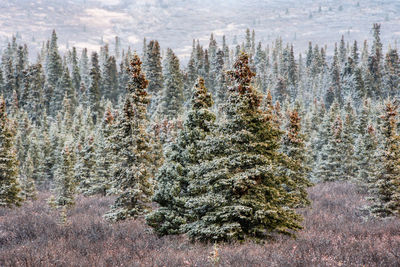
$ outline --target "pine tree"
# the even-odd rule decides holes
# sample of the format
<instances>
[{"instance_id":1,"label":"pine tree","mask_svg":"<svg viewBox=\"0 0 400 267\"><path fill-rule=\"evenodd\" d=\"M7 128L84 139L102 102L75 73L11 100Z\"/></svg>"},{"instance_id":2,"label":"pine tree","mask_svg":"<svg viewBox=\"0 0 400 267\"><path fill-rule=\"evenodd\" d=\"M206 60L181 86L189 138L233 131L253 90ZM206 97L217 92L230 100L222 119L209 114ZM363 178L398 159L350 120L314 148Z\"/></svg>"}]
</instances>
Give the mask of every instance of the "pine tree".
<instances>
[{"instance_id":1,"label":"pine tree","mask_svg":"<svg viewBox=\"0 0 400 267\"><path fill-rule=\"evenodd\" d=\"M297 111L298 110L294 110L289 112L289 121L287 125L287 132L283 138L282 147L282 151L289 157L290 161L290 165L285 174L296 184L294 189L289 189L294 196L294 197L299 199L299 203L301 206L310 205L310 202L308 198L307 187L309 187L313 184L307 179L310 168L307 164L308 160L307 156L307 152L304 140L305 138L304 134L301 133L301 120Z\"/></svg>"},{"instance_id":2,"label":"pine tree","mask_svg":"<svg viewBox=\"0 0 400 267\"><path fill-rule=\"evenodd\" d=\"M164 117L171 120L177 118L181 114L183 106L183 84L182 77L179 66L179 60L172 50L168 48L167 52L166 63L164 69L164 89L159 103L158 104L158 109L155 115L159 117Z\"/></svg>"},{"instance_id":3,"label":"pine tree","mask_svg":"<svg viewBox=\"0 0 400 267\"><path fill-rule=\"evenodd\" d=\"M36 193L37 195L35 183L33 178L35 170L35 168L33 160L29 154L28 155L25 161L22 166L22 175L20 175L21 191L20 197L25 200L31 199L31 200L36 198Z\"/></svg>"},{"instance_id":4,"label":"pine tree","mask_svg":"<svg viewBox=\"0 0 400 267\"><path fill-rule=\"evenodd\" d=\"M91 63L91 67L89 75L90 75L90 84L87 90L86 89L88 103L93 113L93 118L96 123L96 119L99 114L100 110L99 103L101 98L100 85L101 78L99 62L98 56L96 52L92 52Z\"/></svg>"},{"instance_id":5,"label":"pine tree","mask_svg":"<svg viewBox=\"0 0 400 267\"><path fill-rule=\"evenodd\" d=\"M146 90L148 83L141 69L142 63L136 53L131 61L129 69L130 81L127 86L127 93L125 100L122 117L118 122L114 136L113 150L117 154L118 160L113 168L114 182L114 186L120 193L111 209L105 216L108 220L117 221L139 216L151 209L149 202L153 192L151 181L154 166L152 161L153 157L151 150L151 139L145 128L148 124L147 117L147 107L150 101Z\"/></svg>"},{"instance_id":6,"label":"pine tree","mask_svg":"<svg viewBox=\"0 0 400 267\"><path fill-rule=\"evenodd\" d=\"M146 77L149 81L148 91L151 96L151 102L149 106L149 114L153 114L157 106L157 102L159 99L163 90L163 84L164 80L162 70L163 72L161 61L160 46L158 42L153 40L149 42L146 51L146 59L145 63L143 67L146 74Z\"/></svg>"},{"instance_id":7,"label":"pine tree","mask_svg":"<svg viewBox=\"0 0 400 267\"><path fill-rule=\"evenodd\" d=\"M69 208L75 205L76 182L74 178L74 173L73 169L74 161L74 155L72 149L70 148L70 144L66 144L62 150L60 156L60 161L55 171L56 183L54 191L55 195L49 199L50 205L54 206L57 208Z\"/></svg>"},{"instance_id":8,"label":"pine tree","mask_svg":"<svg viewBox=\"0 0 400 267\"><path fill-rule=\"evenodd\" d=\"M79 91L80 86L81 82L81 78L80 71L78 63L77 52L75 47L73 47L72 54L72 83L74 90L75 93Z\"/></svg>"},{"instance_id":9,"label":"pine tree","mask_svg":"<svg viewBox=\"0 0 400 267\"><path fill-rule=\"evenodd\" d=\"M46 73L47 81L50 87L55 88L57 87L58 81L61 76L63 71L62 62L61 56L59 55L57 41L57 36L55 30L53 30L50 44L48 53Z\"/></svg>"},{"instance_id":10,"label":"pine tree","mask_svg":"<svg viewBox=\"0 0 400 267\"><path fill-rule=\"evenodd\" d=\"M42 115L44 106L44 87L45 79L41 64L39 63L29 67L26 73L28 85L27 88L27 95L24 107L29 113L31 119L34 122L38 121Z\"/></svg>"},{"instance_id":11,"label":"pine tree","mask_svg":"<svg viewBox=\"0 0 400 267\"><path fill-rule=\"evenodd\" d=\"M91 188L91 182L94 176L95 168L94 170L95 164L95 147L94 140L93 136L87 136L84 141L83 145L79 144L76 155L76 162L74 167L75 175L75 180L78 186L78 190L79 192L87 195Z\"/></svg>"},{"instance_id":12,"label":"pine tree","mask_svg":"<svg viewBox=\"0 0 400 267\"><path fill-rule=\"evenodd\" d=\"M79 66L81 80L84 84L86 88L88 87L90 82L89 75L90 68L89 67L89 60L86 47L82 51L80 59Z\"/></svg>"},{"instance_id":13,"label":"pine tree","mask_svg":"<svg viewBox=\"0 0 400 267\"><path fill-rule=\"evenodd\" d=\"M345 44L344 39L344 35L342 35L340 43L339 52L339 60L342 66L345 63L346 59L346 57L347 53Z\"/></svg>"},{"instance_id":14,"label":"pine tree","mask_svg":"<svg viewBox=\"0 0 400 267\"><path fill-rule=\"evenodd\" d=\"M5 100L2 95L0 98L0 179L0 207L7 207L20 206L22 201L20 195L21 188L18 179L19 166L15 149L14 140L15 131L12 128L12 124L13 125L7 117Z\"/></svg>"},{"instance_id":15,"label":"pine tree","mask_svg":"<svg viewBox=\"0 0 400 267\"><path fill-rule=\"evenodd\" d=\"M386 56L384 68L383 84L384 88L385 95L388 96L393 97L399 95L400 85L400 63L399 56L396 49L390 49L387 54Z\"/></svg>"},{"instance_id":16,"label":"pine tree","mask_svg":"<svg viewBox=\"0 0 400 267\"><path fill-rule=\"evenodd\" d=\"M342 137L343 127L341 119L339 115L331 126L331 131L328 140L327 145L323 146L318 163L316 172L315 177L318 181L324 181L322 182L331 181L338 181L344 179L344 174L342 168L342 154L343 142Z\"/></svg>"},{"instance_id":17,"label":"pine tree","mask_svg":"<svg viewBox=\"0 0 400 267\"><path fill-rule=\"evenodd\" d=\"M270 120L266 113L260 110L261 98L251 85L252 79L255 75L249 68L248 58L247 54L241 54L234 66L234 70L229 72L235 84L230 88L229 104L226 113L226 120L221 122L217 132L211 137L206 139L202 149L204 162L199 165L194 172L195 178L193 184L189 185L189 192L191 196L186 206L191 212L192 222L187 225L185 229L191 239L207 241L224 241L250 239L263 240L272 232L277 232L289 234L291 230L301 229L299 222L302 218L291 208L298 202L285 190L285 185L295 188L294 182L289 178L279 173L280 165L284 157L278 150L282 133Z\"/></svg>"},{"instance_id":18,"label":"pine tree","mask_svg":"<svg viewBox=\"0 0 400 267\"><path fill-rule=\"evenodd\" d=\"M356 175L356 170L357 168L355 160L355 138L356 134L355 117L354 111L351 102L348 102L345 107L345 119L343 127L342 140L342 148L343 146L342 155L343 153L342 161L343 159L342 170L344 177L341 179L348 180L353 180Z\"/></svg>"},{"instance_id":19,"label":"pine tree","mask_svg":"<svg viewBox=\"0 0 400 267\"><path fill-rule=\"evenodd\" d=\"M362 135L360 135L357 141L357 149L355 158L357 163L357 175L355 180L358 185L364 190L368 189L375 181L379 168L379 163L377 155L378 144L376 136L375 130L371 124L364 131L366 132Z\"/></svg>"},{"instance_id":20,"label":"pine tree","mask_svg":"<svg viewBox=\"0 0 400 267\"><path fill-rule=\"evenodd\" d=\"M115 123L115 114L113 114L111 103L109 102L105 110L106 110L101 124L97 130L95 141L96 145L94 174L90 182L91 187L89 189L88 194L90 195L99 194L106 195L109 191L111 187L111 176L110 171L112 166L114 162L110 141L111 135L112 137L113 126Z\"/></svg>"},{"instance_id":21,"label":"pine tree","mask_svg":"<svg viewBox=\"0 0 400 267\"><path fill-rule=\"evenodd\" d=\"M188 219L188 211L185 206L189 196L187 188L193 178L193 168L201 163L200 142L206 138L211 132L214 126L215 116L210 110L212 103L211 95L206 90L203 78L199 78L194 88L194 93L191 102L192 106L176 141L169 146L166 150L166 159L164 163L156 177L157 185L157 190L153 199L161 206L158 210L148 215L147 221L150 226L154 227L156 232L161 235L182 233Z\"/></svg>"},{"instance_id":22,"label":"pine tree","mask_svg":"<svg viewBox=\"0 0 400 267\"><path fill-rule=\"evenodd\" d=\"M62 75L59 80L58 84L54 92L54 97L51 104L52 104L52 110L54 113L62 108L62 103L65 96L70 100L73 107L77 104L76 94L75 93L69 71L67 67L65 67Z\"/></svg>"},{"instance_id":23,"label":"pine tree","mask_svg":"<svg viewBox=\"0 0 400 267\"><path fill-rule=\"evenodd\" d=\"M380 161L382 162L382 166L379 171L375 181L373 181L370 191L372 195L371 199L373 203L372 203L370 208L372 213L377 216L383 217L394 216L400 216L400 146L399 148L400 141L400 137L397 133L398 115L397 110L397 106L390 102L386 102L383 118L383 124L381 129L383 138L383 144L382 151L380 155Z\"/></svg>"},{"instance_id":24,"label":"pine tree","mask_svg":"<svg viewBox=\"0 0 400 267\"><path fill-rule=\"evenodd\" d=\"M340 74L340 69L338 55L337 51L337 47L335 44L335 51L331 68L331 84L328 93L330 93L333 95L330 97L326 97L326 104L328 108L329 108L335 98L341 105L342 101L341 83Z\"/></svg>"},{"instance_id":25,"label":"pine tree","mask_svg":"<svg viewBox=\"0 0 400 267\"><path fill-rule=\"evenodd\" d=\"M105 64L102 77L103 81L102 88L103 86L103 90L102 96L107 98L113 101L116 101L118 96L118 73L117 69L116 60L114 56L109 56L106 61Z\"/></svg>"},{"instance_id":26,"label":"pine tree","mask_svg":"<svg viewBox=\"0 0 400 267\"><path fill-rule=\"evenodd\" d=\"M371 54L368 58L368 68L367 72L368 76L367 77L369 88L368 93L369 91L369 97L373 97L377 98L381 96L382 90L381 92L382 76L382 63L383 59L382 44L380 40L380 24L376 23L373 26L373 30L374 40L372 48Z\"/></svg>"}]
</instances>

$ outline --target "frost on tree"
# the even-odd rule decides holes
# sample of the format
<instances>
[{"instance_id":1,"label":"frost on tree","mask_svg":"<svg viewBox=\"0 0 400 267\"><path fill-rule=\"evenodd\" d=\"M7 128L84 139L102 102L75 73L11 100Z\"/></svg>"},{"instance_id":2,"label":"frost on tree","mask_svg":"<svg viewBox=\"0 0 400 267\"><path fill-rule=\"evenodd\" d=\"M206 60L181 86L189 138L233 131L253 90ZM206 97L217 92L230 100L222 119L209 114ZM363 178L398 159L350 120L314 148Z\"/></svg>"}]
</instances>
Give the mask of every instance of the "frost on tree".
<instances>
[{"instance_id":1,"label":"frost on tree","mask_svg":"<svg viewBox=\"0 0 400 267\"><path fill-rule=\"evenodd\" d=\"M185 204L190 198L188 190L189 185L198 178L195 172L196 166L202 162L202 141L211 133L214 127L215 116L210 110L212 104L212 99L205 86L203 78L199 78L193 89L194 93L191 100L191 109L188 114L184 123L184 127L180 132L175 142L166 148L166 159L156 178L157 184L157 189L153 200L160 205L160 208L149 215L147 219L148 224L154 228L157 233L162 235L182 233L185 224L194 218L188 218L189 212Z\"/></svg>"},{"instance_id":2,"label":"frost on tree","mask_svg":"<svg viewBox=\"0 0 400 267\"><path fill-rule=\"evenodd\" d=\"M22 199L19 194L21 190L20 185L18 179L18 162L14 142L14 136L15 134L9 119L7 117L6 108L6 104L2 95L0 98L0 207L7 207L18 206L22 203Z\"/></svg>"},{"instance_id":3,"label":"frost on tree","mask_svg":"<svg viewBox=\"0 0 400 267\"><path fill-rule=\"evenodd\" d=\"M146 89L149 83L141 69L142 63L136 53L132 59L128 70L130 75L130 80L126 87L127 91L122 115L116 126L113 138L113 150L116 154L117 161L113 168L113 184L119 194L111 209L105 216L108 220L116 221L138 216L146 213L151 209L150 202L153 191L153 187L151 182L154 165L153 163L152 142L151 136L145 131L148 124L147 111L147 107L150 101Z\"/></svg>"},{"instance_id":4,"label":"frost on tree","mask_svg":"<svg viewBox=\"0 0 400 267\"><path fill-rule=\"evenodd\" d=\"M381 132L383 140L383 147L380 156L380 161L382 165L375 180L371 185L370 191L372 195L371 199L372 203L370 209L373 214L380 217L400 216L400 141L400 137L397 132L398 118L397 106L391 102L387 102L385 105L384 115L382 116L383 124L381 128Z\"/></svg>"},{"instance_id":5,"label":"frost on tree","mask_svg":"<svg viewBox=\"0 0 400 267\"><path fill-rule=\"evenodd\" d=\"M203 161L194 171L196 179L189 185L190 198L185 205L191 212L192 222L186 225L185 229L191 239L207 241L225 241L250 239L263 240L275 232L291 234L293 230L300 229L301 217L291 208L296 204L296 200L287 192L286 185L295 186L294 182L288 177L280 172L285 157L279 150L282 133L277 127L270 116L260 109L261 97L252 86L252 78L256 75L250 70L248 62L249 58L246 54L241 54L235 64L233 71L229 72L233 85L230 90L226 112L226 119L221 121L217 131L203 142L202 155Z\"/></svg>"}]
</instances>

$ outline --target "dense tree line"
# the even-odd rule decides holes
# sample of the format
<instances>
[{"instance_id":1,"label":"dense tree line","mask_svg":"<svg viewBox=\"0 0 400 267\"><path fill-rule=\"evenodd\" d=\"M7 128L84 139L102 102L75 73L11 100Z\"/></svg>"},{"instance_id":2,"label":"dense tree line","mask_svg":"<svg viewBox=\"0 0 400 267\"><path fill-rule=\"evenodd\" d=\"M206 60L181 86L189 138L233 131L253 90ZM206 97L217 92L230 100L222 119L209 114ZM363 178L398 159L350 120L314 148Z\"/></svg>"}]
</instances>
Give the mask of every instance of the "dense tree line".
<instances>
[{"instance_id":1,"label":"dense tree line","mask_svg":"<svg viewBox=\"0 0 400 267\"><path fill-rule=\"evenodd\" d=\"M357 40L350 44L342 37L330 57L326 47L310 43L305 55L295 56L293 45L284 43L280 38L265 47L256 41L254 31L247 30L243 44L230 47L223 36L221 48L212 34L207 49L194 39L190 60L184 69L173 49L167 49L164 58L158 41L144 41L142 59L129 49L121 50L118 37L111 54L108 44L89 56L86 48L79 55L75 47L61 55L58 49L56 33L44 44L35 63L29 62L27 45L19 45L14 37L2 53L0 72L0 205L9 207L21 205L22 201L34 198L37 190L52 190L53 196L48 202L65 213L74 203L74 195L116 195L116 201L104 218L114 221L145 216L148 223L160 235L186 233L192 240L219 241L251 239L262 240L277 232L291 235L301 228L301 217L295 210L310 204L306 190L314 183L342 180L353 182L369 195L371 215L383 217L400 215L400 142L397 98L400 94L400 63L397 48L389 45L385 55L380 38L380 24L374 24L371 50L365 40L360 51Z\"/></svg>"}]
</instances>

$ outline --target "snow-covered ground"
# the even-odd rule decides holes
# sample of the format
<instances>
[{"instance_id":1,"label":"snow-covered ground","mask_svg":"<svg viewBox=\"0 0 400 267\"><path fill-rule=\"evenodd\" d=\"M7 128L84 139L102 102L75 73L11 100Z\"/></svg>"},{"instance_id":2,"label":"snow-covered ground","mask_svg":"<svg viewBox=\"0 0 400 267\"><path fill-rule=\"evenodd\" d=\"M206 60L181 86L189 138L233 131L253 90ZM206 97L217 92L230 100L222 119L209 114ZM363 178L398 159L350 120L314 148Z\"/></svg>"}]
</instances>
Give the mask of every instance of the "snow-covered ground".
<instances>
[{"instance_id":1,"label":"snow-covered ground","mask_svg":"<svg viewBox=\"0 0 400 267\"><path fill-rule=\"evenodd\" d=\"M50 35L52 29L56 29L59 37L59 43L61 50L73 46L80 48L98 49L102 42L109 42L112 49L115 36L120 36L123 48L129 45L136 50L141 51L143 37L159 40L163 48L172 47L185 61L190 53L193 38L199 39L203 44L207 44L211 31L216 36L218 43L222 42L222 34L226 35L228 44L232 44L235 34L241 43L246 28L255 29L257 41L271 42L280 35L284 42L293 42L297 53L306 50L309 41L322 45L329 44L328 52L332 52L333 42L338 42L343 33L346 40L351 42L355 39L360 42L371 37L371 27L374 22L382 23L382 38L384 43L393 45L400 37L400 1L396 0L250 0L243 1L235 0L220 1L210 0L40 0L1 0L0 5L0 41L1 47L14 34L18 33L22 41L37 49ZM35 55L37 51L31 51Z\"/></svg>"}]
</instances>

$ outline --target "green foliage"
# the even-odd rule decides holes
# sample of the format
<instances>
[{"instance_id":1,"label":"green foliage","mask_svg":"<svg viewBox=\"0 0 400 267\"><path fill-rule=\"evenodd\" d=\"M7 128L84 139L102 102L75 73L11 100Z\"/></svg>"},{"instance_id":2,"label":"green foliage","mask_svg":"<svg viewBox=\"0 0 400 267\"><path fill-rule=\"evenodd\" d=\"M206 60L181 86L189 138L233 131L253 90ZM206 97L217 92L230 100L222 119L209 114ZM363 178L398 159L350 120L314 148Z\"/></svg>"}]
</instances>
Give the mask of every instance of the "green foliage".
<instances>
[{"instance_id":1,"label":"green foliage","mask_svg":"<svg viewBox=\"0 0 400 267\"><path fill-rule=\"evenodd\" d=\"M183 107L183 85L182 76L179 65L179 58L175 55L171 49L168 49L166 58L165 62L164 73L164 89L162 93L161 97L156 113L156 117L166 118L171 120L177 118L181 114Z\"/></svg>"},{"instance_id":2,"label":"green foliage","mask_svg":"<svg viewBox=\"0 0 400 267\"><path fill-rule=\"evenodd\" d=\"M279 152L279 143L282 133L275 125L267 114L260 110L261 97L254 89L251 84L252 79L255 75L249 68L247 55L242 53L229 73L234 85L230 89L229 103L226 113L226 120L222 121L215 134L205 140L202 148L203 162L194 170L195 180L189 187L191 197L185 206L190 210L193 221L184 228L191 239L206 241L226 241L249 239L263 240L273 232L291 234L292 230L300 229L301 216L297 214L290 208L299 203L286 191L286 186L294 187L294 182L288 177L279 172L285 161L285 156Z\"/></svg>"},{"instance_id":3,"label":"green foliage","mask_svg":"<svg viewBox=\"0 0 400 267\"><path fill-rule=\"evenodd\" d=\"M153 199L160 205L160 208L147 216L147 223L154 228L157 233L161 235L183 233L185 224L192 220L189 216L189 211L185 205L189 201L191 196L188 191L188 187L196 178L196 174L192 171L202 162L201 151L201 141L211 134L214 127L215 115L209 110L213 104L210 93L208 93L202 78L199 78L193 89L194 93L191 102L191 108L184 122L184 127L180 132L175 142L171 144L166 148L165 156L166 160L156 176L157 188Z\"/></svg>"},{"instance_id":4,"label":"green foliage","mask_svg":"<svg viewBox=\"0 0 400 267\"><path fill-rule=\"evenodd\" d=\"M13 123L7 117L5 100L1 95L0 100L0 207L10 207L17 206L21 205L22 199L19 194L21 190L20 185L18 179L19 165L14 144L15 129L13 129Z\"/></svg>"},{"instance_id":5,"label":"green foliage","mask_svg":"<svg viewBox=\"0 0 400 267\"><path fill-rule=\"evenodd\" d=\"M72 150L69 144L66 144L61 153L60 157L60 161L57 165L57 168L55 172L56 182L56 186L54 190L55 196L51 204L57 207L70 207L74 205L75 201L74 196L76 192L76 182L74 178L74 173L73 169L74 163L74 155Z\"/></svg>"},{"instance_id":6,"label":"green foliage","mask_svg":"<svg viewBox=\"0 0 400 267\"><path fill-rule=\"evenodd\" d=\"M307 164L309 160L307 151L304 140L305 138L304 134L301 133L301 120L297 111L298 110L294 110L289 113L289 122L287 126L287 130L282 143L282 150L289 158L290 165L285 170L286 174L295 184L295 188L291 188L291 192L297 199L301 206L310 205L310 202L308 198L307 188L313 185L308 179L308 174L311 169Z\"/></svg>"},{"instance_id":7,"label":"green foliage","mask_svg":"<svg viewBox=\"0 0 400 267\"><path fill-rule=\"evenodd\" d=\"M116 126L116 130L113 136L113 150L116 155L117 160L113 168L113 184L118 192L118 196L110 211L104 216L111 221L117 221L139 216L148 212L151 208L150 203L150 199L153 193L153 187L151 183L152 168L156 167L152 163L153 155L151 149L151 136L146 132L147 120L147 107L149 103L149 98L146 90L148 83L141 69L142 63L136 53L131 60L129 70L130 80L126 88L127 92L122 115Z\"/></svg>"},{"instance_id":8,"label":"green foliage","mask_svg":"<svg viewBox=\"0 0 400 267\"><path fill-rule=\"evenodd\" d=\"M371 185L370 191L372 195L371 199L373 203L370 208L372 213L379 217L396 216L400 216L400 144L400 137L397 132L398 117L397 106L390 102L386 102L383 117L383 124L381 129L381 133L383 138L383 145L382 150L379 156L382 165L378 172L378 175Z\"/></svg>"}]
</instances>

